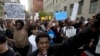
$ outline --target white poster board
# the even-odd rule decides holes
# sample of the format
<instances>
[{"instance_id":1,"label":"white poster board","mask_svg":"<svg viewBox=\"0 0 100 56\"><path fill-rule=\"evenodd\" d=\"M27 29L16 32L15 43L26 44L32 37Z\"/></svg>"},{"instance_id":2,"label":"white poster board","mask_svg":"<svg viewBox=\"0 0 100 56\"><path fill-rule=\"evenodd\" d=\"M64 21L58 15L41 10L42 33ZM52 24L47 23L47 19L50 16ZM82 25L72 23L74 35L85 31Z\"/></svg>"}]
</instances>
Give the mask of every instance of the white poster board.
<instances>
[{"instance_id":1,"label":"white poster board","mask_svg":"<svg viewBox=\"0 0 100 56\"><path fill-rule=\"evenodd\" d=\"M71 21L74 21L76 18L78 10L79 4L78 3L74 3L74 5L71 17Z\"/></svg>"},{"instance_id":2,"label":"white poster board","mask_svg":"<svg viewBox=\"0 0 100 56\"><path fill-rule=\"evenodd\" d=\"M37 13L39 12L35 13L34 20L35 21L39 20L39 13Z\"/></svg>"},{"instance_id":3,"label":"white poster board","mask_svg":"<svg viewBox=\"0 0 100 56\"><path fill-rule=\"evenodd\" d=\"M66 36L69 38L75 35L76 33L76 29L72 28L73 29L66 29Z\"/></svg>"},{"instance_id":4,"label":"white poster board","mask_svg":"<svg viewBox=\"0 0 100 56\"><path fill-rule=\"evenodd\" d=\"M18 3L5 3L4 7L5 13L6 11L6 14L5 18L8 19L20 19L24 20L25 18L25 13L24 6Z\"/></svg>"}]
</instances>

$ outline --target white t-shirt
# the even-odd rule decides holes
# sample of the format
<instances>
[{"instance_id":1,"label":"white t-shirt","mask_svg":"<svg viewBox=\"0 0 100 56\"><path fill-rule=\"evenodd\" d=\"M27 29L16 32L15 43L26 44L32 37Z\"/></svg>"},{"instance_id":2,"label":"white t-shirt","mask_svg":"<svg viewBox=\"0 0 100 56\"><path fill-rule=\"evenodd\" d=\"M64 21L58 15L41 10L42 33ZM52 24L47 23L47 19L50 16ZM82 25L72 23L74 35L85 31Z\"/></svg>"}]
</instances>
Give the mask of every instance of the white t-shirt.
<instances>
[{"instance_id":1,"label":"white t-shirt","mask_svg":"<svg viewBox=\"0 0 100 56\"><path fill-rule=\"evenodd\" d=\"M76 30L72 25L71 28L68 28L64 27L63 29L63 33L69 38L75 35L76 35Z\"/></svg>"},{"instance_id":2,"label":"white t-shirt","mask_svg":"<svg viewBox=\"0 0 100 56\"><path fill-rule=\"evenodd\" d=\"M36 36L34 35L30 35L28 39L30 44L32 45L32 52L36 50L37 48L37 46L35 40Z\"/></svg>"}]
</instances>

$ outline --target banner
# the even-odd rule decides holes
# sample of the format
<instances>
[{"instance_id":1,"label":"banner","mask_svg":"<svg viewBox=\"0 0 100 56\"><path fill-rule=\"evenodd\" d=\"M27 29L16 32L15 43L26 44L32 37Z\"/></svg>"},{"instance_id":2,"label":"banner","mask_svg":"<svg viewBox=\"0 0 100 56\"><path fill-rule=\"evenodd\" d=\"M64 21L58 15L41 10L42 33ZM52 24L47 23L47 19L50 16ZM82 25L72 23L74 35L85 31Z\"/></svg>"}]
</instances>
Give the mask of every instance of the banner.
<instances>
[{"instance_id":1,"label":"banner","mask_svg":"<svg viewBox=\"0 0 100 56\"><path fill-rule=\"evenodd\" d=\"M55 19L58 20L65 20L67 17L67 12L55 12L54 15Z\"/></svg>"},{"instance_id":2,"label":"banner","mask_svg":"<svg viewBox=\"0 0 100 56\"><path fill-rule=\"evenodd\" d=\"M78 10L79 4L78 3L74 3L74 5L71 17L71 21L74 21L76 18Z\"/></svg>"},{"instance_id":3,"label":"banner","mask_svg":"<svg viewBox=\"0 0 100 56\"><path fill-rule=\"evenodd\" d=\"M23 19L21 20L25 19L25 13L24 6L18 3L5 3L4 8L6 14L5 18L8 19Z\"/></svg>"}]
</instances>

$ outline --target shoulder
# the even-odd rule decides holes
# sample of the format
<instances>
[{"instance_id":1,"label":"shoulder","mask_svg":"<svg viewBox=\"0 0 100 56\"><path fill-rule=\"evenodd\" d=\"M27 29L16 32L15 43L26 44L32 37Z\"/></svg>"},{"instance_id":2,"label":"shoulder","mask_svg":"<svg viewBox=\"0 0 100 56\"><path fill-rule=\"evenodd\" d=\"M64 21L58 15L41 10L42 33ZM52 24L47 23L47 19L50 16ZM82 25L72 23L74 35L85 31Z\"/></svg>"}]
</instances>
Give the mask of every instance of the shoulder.
<instances>
[{"instance_id":1,"label":"shoulder","mask_svg":"<svg viewBox=\"0 0 100 56\"><path fill-rule=\"evenodd\" d=\"M30 35L28 39L30 40L32 40L30 39L35 40L36 36L34 35Z\"/></svg>"},{"instance_id":2,"label":"shoulder","mask_svg":"<svg viewBox=\"0 0 100 56\"><path fill-rule=\"evenodd\" d=\"M4 54L3 52L2 56L22 56L20 54L10 49L8 49Z\"/></svg>"},{"instance_id":3,"label":"shoulder","mask_svg":"<svg viewBox=\"0 0 100 56\"><path fill-rule=\"evenodd\" d=\"M1 56L14 56L14 51L13 51L9 49L7 51L1 54L0 55Z\"/></svg>"},{"instance_id":4,"label":"shoulder","mask_svg":"<svg viewBox=\"0 0 100 56\"><path fill-rule=\"evenodd\" d=\"M38 50L35 51L30 53L28 56L37 56L38 54Z\"/></svg>"},{"instance_id":5,"label":"shoulder","mask_svg":"<svg viewBox=\"0 0 100 56\"><path fill-rule=\"evenodd\" d=\"M30 38L34 37L33 36L33 34L28 37Z\"/></svg>"}]
</instances>

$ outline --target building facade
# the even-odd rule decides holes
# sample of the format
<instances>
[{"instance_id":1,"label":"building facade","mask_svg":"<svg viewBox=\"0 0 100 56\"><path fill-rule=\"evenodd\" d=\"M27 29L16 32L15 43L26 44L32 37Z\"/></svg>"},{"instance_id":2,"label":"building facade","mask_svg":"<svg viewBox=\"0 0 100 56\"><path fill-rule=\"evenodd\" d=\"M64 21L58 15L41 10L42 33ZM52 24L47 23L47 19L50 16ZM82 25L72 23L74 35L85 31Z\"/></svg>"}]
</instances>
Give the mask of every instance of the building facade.
<instances>
[{"instance_id":1,"label":"building facade","mask_svg":"<svg viewBox=\"0 0 100 56\"><path fill-rule=\"evenodd\" d=\"M34 13L38 12L43 10L43 0L28 0L28 12L30 17L33 17Z\"/></svg>"},{"instance_id":2,"label":"building facade","mask_svg":"<svg viewBox=\"0 0 100 56\"><path fill-rule=\"evenodd\" d=\"M31 16L33 12L33 0L29 0L28 3L28 11Z\"/></svg>"},{"instance_id":3,"label":"building facade","mask_svg":"<svg viewBox=\"0 0 100 56\"><path fill-rule=\"evenodd\" d=\"M3 0L0 0L0 19L4 18L4 4Z\"/></svg>"},{"instance_id":4,"label":"building facade","mask_svg":"<svg viewBox=\"0 0 100 56\"><path fill-rule=\"evenodd\" d=\"M33 12L38 12L42 10L43 10L43 0L33 0Z\"/></svg>"},{"instance_id":5,"label":"building facade","mask_svg":"<svg viewBox=\"0 0 100 56\"><path fill-rule=\"evenodd\" d=\"M86 19L89 18L90 18L95 14L99 12L100 12L100 3L99 5L100 1L100 0L43 0L43 6L44 4L43 9L44 11L49 12L63 11L66 11L67 12L69 17L71 16L73 8L73 4L75 3L79 3L78 15L76 16L78 17L82 16L86 18Z\"/></svg>"},{"instance_id":6,"label":"building facade","mask_svg":"<svg viewBox=\"0 0 100 56\"><path fill-rule=\"evenodd\" d=\"M13 2L20 3L20 0L4 0L4 3L8 3Z\"/></svg>"}]
</instances>

